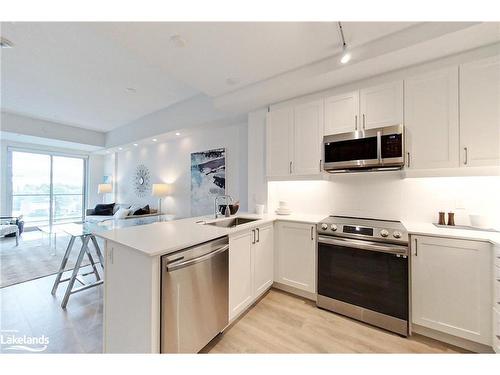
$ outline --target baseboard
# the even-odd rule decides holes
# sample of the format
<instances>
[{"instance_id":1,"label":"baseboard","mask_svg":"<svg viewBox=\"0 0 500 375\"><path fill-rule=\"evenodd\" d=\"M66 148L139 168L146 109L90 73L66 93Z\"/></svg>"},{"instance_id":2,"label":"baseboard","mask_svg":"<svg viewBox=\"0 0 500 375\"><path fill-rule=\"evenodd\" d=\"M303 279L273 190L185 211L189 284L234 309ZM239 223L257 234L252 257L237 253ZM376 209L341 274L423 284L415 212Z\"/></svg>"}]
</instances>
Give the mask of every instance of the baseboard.
<instances>
[{"instance_id":1,"label":"baseboard","mask_svg":"<svg viewBox=\"0 0 500 375\"><path fill-rule=\"evenodd\" d=\"M272 286L272 287L304 298L314 301L316 301L317 297L316 293L307 292L300 289L283 284L278 282L274 282Z\"/></svg>"},{"instance_id":2,"label":"baseboard","mask_svg":"<svg viewBox=\"0 0 500 375\"><path fill-rule=\"evenodd\" d=\"M465 339L431 329L429 328L414 324L412 324L411 329L412 333L414 333L429 337L433 339L447 343L470 351L478 353L494 353L492 347Z\"/></svg>"}]
</instances>

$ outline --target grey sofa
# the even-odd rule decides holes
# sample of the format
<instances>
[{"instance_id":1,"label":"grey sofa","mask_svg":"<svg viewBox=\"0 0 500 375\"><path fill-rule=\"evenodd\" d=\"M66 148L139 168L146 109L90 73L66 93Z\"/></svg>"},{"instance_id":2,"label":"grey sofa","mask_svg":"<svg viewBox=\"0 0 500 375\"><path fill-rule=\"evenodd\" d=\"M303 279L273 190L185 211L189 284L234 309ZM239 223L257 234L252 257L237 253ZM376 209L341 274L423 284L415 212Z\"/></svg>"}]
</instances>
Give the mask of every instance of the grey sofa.
<instances>
[{"instance_id":1,"label":"grey sofa","mask_svg":"<svg viewBox=\"0 0 500 375\"><path fill-rule=\"evenodd\" d=\"M87 208L86 211L85 220L88 221L98 222L106 220L113 219L113 216L97 215L94 214L94 208ZM143 215L130 215L125 217L124 219L129 219L146 217L159 215L158 210L156 209L150 208L150 213ZM124 208L129 208L133 205L127 204L115 204L113 214L117 212L119 208L123 207Z\"/></svg>"}]
</instances>

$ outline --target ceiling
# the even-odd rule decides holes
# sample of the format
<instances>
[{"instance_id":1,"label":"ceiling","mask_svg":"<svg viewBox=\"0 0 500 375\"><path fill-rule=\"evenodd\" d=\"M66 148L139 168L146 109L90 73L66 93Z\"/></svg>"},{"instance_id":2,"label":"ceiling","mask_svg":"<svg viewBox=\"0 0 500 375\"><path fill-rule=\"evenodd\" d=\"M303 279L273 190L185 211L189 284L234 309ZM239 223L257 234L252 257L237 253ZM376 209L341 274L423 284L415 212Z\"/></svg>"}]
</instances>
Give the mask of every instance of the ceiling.
<instances>
[{"instance_id":1,"label":"ceiling","mask_svg":"<svg viewBox=\"0 0 500 375\"><path fill-rule=\"evenodd\" d=\"M59 23L41 22L37 23L1 23L1 35L14 43L14 48L1 50L1 106L2 110L67 124L106 132L131 122L148 114L201 93L213 97L230 94L245 87L337 54L341 51L341 42L336 22L295 22L203 23L199 22L175 23ZM415 25L415 23L363 22L343 23L346 40L350 47L360 46Z\"/></svg>"}]
</instances>

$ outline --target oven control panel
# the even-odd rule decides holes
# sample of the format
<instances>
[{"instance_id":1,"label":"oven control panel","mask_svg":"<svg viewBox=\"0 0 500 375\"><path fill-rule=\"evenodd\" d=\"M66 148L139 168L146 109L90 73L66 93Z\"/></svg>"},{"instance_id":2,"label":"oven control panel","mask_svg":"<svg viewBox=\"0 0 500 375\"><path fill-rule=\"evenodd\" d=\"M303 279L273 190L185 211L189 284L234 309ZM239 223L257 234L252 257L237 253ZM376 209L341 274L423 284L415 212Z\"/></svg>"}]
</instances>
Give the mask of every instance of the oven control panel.
<instances>
[{"instance_id":1,"label":"oven control panel","mask_svg":"<svg viewBox=\"0 0 500 375\"><path fill-rule=\"evenodd\" d=\"M317 230L319 235L324 235L344 237L355 238L404 244L408 242L408 234L402 223L395 221L388 221L368 219L364 219L330 216L317 225Z\"/></svg>"}]
</instances>

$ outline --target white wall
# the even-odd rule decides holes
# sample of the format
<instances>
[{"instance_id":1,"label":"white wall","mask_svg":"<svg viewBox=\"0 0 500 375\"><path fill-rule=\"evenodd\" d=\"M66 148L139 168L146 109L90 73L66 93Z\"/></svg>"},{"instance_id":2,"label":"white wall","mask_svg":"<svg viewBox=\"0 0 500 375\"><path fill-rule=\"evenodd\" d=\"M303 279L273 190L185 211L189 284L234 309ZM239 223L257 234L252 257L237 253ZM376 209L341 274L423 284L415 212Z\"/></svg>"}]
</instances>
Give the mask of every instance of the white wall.
<instances>
[{"instance_id":1,"label":"white wall","mask_svg":"<svg viewBox=\"0 0 500 375\"><path fill-rule=\"evenodd\" d=\"M272 211L276 208L279 200L287 200L294 212L342 215L423 222L437 222L438 211L452 211L456 213L456 224L470 225L468 214L478 213L489 216L496 226L500 228L500 176L464 177L448 177L402 178L399 172L381 172L379 173L363 173L333 176L331 181L274 181L269 183L269 204Z\"/></svg>"},{"instance_id":2,"label":"white wall","mask_svg":"<svg viewBox=\"0 0 500 375\"><path fill-rule=\"evenodd\" d=\"M248 114L248 208L249 212L255 212L255 204L267 204L267 191L266 168L266 117L267 109L261 109Z\"/></svg>"},{"instance_id":3,"label":"white wall","mask_svg":"<svg viewBox=\"0 0 500 375\"><path fill-rule=\"evenodd\" d=\"M116 153L116 203L132 203L149 204L156 209L158 200L149 194L143 198L136 197L133 187L133 175L138 165L143 164L149 169L151 176L151 183L166 183L171 184L172 191L170 196L164 199L162 205L163 212L173 214L179 217L189 217L191 213L191 205L190 188L191 184L190 153L224 147L226 148L226 192L234 198L240 200L240 210L244 212L247 208L248 185L247 156L247 123L230 126L204 129L181 138L166 142L161 142Z\"/></svg>"}]
</instances>

